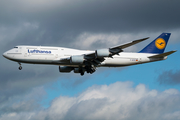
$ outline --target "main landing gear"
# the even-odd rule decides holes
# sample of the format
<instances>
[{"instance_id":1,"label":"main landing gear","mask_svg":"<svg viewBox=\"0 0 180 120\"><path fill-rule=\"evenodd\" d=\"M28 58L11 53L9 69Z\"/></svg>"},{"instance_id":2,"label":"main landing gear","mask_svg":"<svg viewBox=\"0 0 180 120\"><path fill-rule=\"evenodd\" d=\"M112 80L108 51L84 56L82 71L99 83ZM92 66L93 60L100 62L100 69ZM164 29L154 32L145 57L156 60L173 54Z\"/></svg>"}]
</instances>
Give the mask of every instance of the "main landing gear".
<instances>
[{"instance_id":1,"label":"main landing gear","mask_svg":"<svg viewBox=\"0 0 180 120\"><path fill-rule=\"evenodd\" d=\"M19 70L23 70L22 69L21 63L17 63L19 64Z\"/></svg>"},{"instance_id":2,"label":"main landing gear","mask_svg":"<svg viewBox=\"0 0 180 120\"><path fill-rule=\"evenodd\" d=\"M81 74L82 77L84 74L83 70L80 74Z\"/></svg>"}]
</instances>

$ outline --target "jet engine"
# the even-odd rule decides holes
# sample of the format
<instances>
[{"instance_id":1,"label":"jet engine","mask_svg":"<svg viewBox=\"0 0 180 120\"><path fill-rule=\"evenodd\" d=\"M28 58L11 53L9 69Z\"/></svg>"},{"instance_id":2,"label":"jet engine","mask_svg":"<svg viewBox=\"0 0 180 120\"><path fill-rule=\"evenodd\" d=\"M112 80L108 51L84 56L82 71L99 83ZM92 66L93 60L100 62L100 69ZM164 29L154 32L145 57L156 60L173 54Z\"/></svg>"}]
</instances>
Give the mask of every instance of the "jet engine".
<instances>
[{"instance_id":1,"label":"jet engine","mask_svg":"<svg viewBox=\"0 0 180 120\"><path fill-rule=\"evenodd\" d=\"M85 68L81 67L77 68L74 68L74 73L81 73L79 74L84 75L85 70L86 72Z\"/></svg>"},{"instance_id":2,"label":"jet engine","mask_svg":"<svg viewBox=\"0 0 180 120\"><path fill-rule=\"evenodd\" d=\"M111 54L109 50L110 49L98 49L100 50L96 50L95 53L97 58L105 57L109 57Z\"/></svg>"},{"instance_id":3,"label":"jet engine","mask_svg":"<svg viewBox=\"0 0 180 120\"><path fill-rule=\"evenodd\" d=\"M85 72L85 69L81 67L79 68L74 68L74 73L80 73Z\"/></svg>"},{"instance_id":4,"label":"jet engine","mask_svg":"<svg viewBox=\"0 0 180 120\"><path fill-rule=\"evenodd\" d=\"M59 72L71 72L74 68L73 67L63 66L59 66Z\"/></svg>"},{"instance_id":5,"label":"jet engine","mask_svg":"<svg viewBox=\"0 0 180 120\"><path fill-rule=\"evenodd\" d=\"M82 64L84 61L85 60L83 55L77 55L75 56L71 56L70 61L72 62L70 63Z\"/></svg>"}]
</instances>

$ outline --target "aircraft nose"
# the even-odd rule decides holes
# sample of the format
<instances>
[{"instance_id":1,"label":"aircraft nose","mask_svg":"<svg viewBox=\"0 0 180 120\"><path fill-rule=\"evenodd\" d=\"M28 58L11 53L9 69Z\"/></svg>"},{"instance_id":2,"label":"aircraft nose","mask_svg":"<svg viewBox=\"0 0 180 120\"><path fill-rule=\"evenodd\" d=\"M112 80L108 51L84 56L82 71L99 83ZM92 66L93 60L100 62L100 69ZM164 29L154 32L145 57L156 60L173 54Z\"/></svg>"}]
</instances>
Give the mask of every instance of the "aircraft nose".
<instances>
[{"instance_id":1,"label":"aircraft nose","mask_svg":"<svg viewBox=\"0 0 180 120\"><path fill-rule=\"evenodd\" d=\"M3 58L4 56L6 59L7 55L7 52L4 52L3 54Z\"/></svg>"}]
</instances>

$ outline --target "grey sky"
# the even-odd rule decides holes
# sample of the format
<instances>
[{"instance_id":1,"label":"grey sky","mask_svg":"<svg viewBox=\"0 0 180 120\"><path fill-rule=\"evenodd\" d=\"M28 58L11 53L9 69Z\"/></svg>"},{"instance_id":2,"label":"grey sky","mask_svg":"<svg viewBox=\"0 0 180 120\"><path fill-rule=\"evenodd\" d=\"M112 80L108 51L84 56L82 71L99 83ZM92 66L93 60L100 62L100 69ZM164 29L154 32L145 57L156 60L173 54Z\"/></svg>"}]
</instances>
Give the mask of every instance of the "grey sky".
<instances>
[{"instance_id":1,"label":"grey sky","mask_svg":"<svg viewBox=\"0 0 180 120\"><path fill-rule=\"evenodd\" d=\"M74 40L78 35L84 32L97 33L132 33L137 33L145 31L151 32L160 31L167 31L179 28L180 24L179 22L180 18L176 11L180 11L179 5L179 1L175 0L173 2L168 0L163 1L145 1L141 0L137 1L123 0L116 0L110 1L106 0L92 1L87 1L77 0L75 3L70 0L64 1L48 1L44 2L42 1L38 2L30 1L23 2L18 0L19 1L10 1L1 1L0 13L1 17L0 24L5 29L15 29L11 32L17 32L13 39L13 44L32 44L53 45L57 45L57 44L65 46L73 46L69 42Z\"/></svg>"}]
</instances>

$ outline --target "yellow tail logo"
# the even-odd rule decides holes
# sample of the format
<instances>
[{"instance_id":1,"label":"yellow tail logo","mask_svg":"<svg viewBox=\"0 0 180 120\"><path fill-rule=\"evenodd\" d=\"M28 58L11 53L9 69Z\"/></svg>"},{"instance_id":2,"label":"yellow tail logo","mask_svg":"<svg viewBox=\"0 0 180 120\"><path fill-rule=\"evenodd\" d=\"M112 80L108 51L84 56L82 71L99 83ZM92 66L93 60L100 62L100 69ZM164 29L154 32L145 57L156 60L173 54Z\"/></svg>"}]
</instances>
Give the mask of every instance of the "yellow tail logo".
<instances>
[{"instance_id":1,"label":"yellow tail logo","mask_svg":"<svg viewBox=\"0 0 180 120\"><path fill-rule=\"evenodd\" d=\"M158 38L155 42L156 47L159 49L164 49L166 45L166 43L164 39L162 38Z\"/></svg>"}]
</instances>

